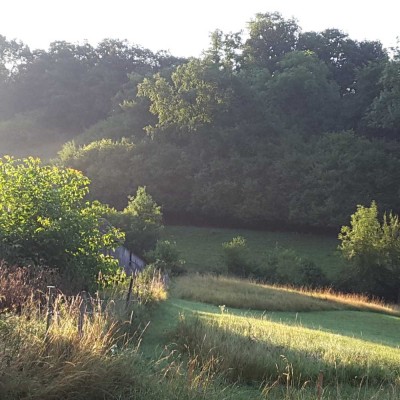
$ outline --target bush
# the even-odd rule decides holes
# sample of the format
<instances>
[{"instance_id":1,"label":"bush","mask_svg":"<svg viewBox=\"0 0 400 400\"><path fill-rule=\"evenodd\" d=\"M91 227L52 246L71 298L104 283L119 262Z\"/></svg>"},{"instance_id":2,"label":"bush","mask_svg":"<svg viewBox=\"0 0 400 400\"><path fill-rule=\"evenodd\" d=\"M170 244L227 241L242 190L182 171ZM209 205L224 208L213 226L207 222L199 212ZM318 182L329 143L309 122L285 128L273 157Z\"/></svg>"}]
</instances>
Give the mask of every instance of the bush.
<instances>
[{"instance_id":1,"label":"bush","mask_svg":"<svg viewBox=\"0 0 400 400\"><path fill-rule=\"evenodd\" d=\"M301 258L294 250L286 249L276 248L268 254L266 259L264 268L260 268L255 272L258 279L272 283L287 285L304 286L313 288L326 286L329 283L321 268L316 265L313 261Z\"/></svg>"},{"instance_id":2,"label":"bush","mask_svg":"<svg viewBox=\"0 0 400 400\"><path fill-rule=\"evenodd\" d=\"M125 246L139 256L143 257L145 253L149 251L155 247L158 239L163 228L161 207L154 201L151 195L147 193L145 187L139 187L135 196L129 196L129 201L127 207L121 212L113 210L109 213L108 217L111 223L125 232Z\"/></svg>"},{"instance_id":3,"label":"bush","mask_svg":"<svg viewBox=\"0 0 400 400\"><path fill-rule=\"evenodd\" d=\"M162 241L158 241L154 250L147 252L145 256L148 261L152 263L158 268L173 275L179 275L186 272L185 268L184 270L185 261L180 258L180 253L175 242L171 242L167 240Z\"/></svg>"},{"instance_id":4,"label":"bush","mask_svg":"<svg viewBox=\"0 0 400 400\"><path fill-rule=\"evenodd\" d=\"M389 300L400 300L400 224L398 216L391 213L383 216L382 222L379 221L377 204L373 201L370 207L357 206L357 210L351 217L350 226L343 226L339 235L341 242L340 249L344 258L349 261L347 274L347 280L353 285L353 289L373 295L384 297Z\"/></svg>"},{"instance_id":5,"label":"bush","mask_svg":"<svg viewBox=\"0 0 400 400\"><path fill-rule=\"evenodd\" d=\"M107 207L98 202L88 202L84 199L88 192L89 180L78 171L54 166L42 165L39 159L30 158L22 160L16 160L10 157L4 157L0 162L0 202L3 212L0 213L0 257L13 264L32 265L44 265L56 269L62 274L65 281L75 282L84 287L94 284L98 271L108 272L115 270L116 264L114 259L103 255L104 251L115 247L124 236L121 232L109 225L100 226L101 219L108 211Z\"/></svg>"},{"instance_id":6,"label":"bush","mask_svg":"<svg viewBox=\"0 0 400 400\"><path fill-rule=\"evenodd\" d=\"M222 244L223 252L222 256L223 262L227 268L228 272L231 274L242 277L246 277L250 275L255 269L254 264L250 259L250 252L247 246L247 243L245 238L241 236L237 236L230 241Z\"/></svg>"}]
</instances>

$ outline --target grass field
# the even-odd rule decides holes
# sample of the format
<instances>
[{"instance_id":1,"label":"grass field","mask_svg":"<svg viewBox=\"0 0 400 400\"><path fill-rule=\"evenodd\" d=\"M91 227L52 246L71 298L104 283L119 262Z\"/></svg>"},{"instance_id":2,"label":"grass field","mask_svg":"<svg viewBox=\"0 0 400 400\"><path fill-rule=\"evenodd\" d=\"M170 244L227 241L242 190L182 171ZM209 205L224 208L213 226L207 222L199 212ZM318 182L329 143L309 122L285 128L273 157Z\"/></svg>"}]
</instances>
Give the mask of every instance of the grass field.
<instances>
[{"instance_id":1,"label":"grass field","mask_svg":"<svg viewBox=\"0 0 400 400\"><path fill-rule=\"evenodd\" d=\"M292 250L301 257L311 260L324 271L329 278L335 277L342 264L337 248L339 241L333 236L324 236L308 234L278 232L258 231L238 229L204 228L183 226L166 226L162 238L177 242L177 246L186 262L187 271L206 272L225 272L222 262L222 243L227 242L239 235L245 237L249 248L256 262L262 265L267 254L277 247Z\"/></svg>"},{"instance_id":2,"label":"grass field","mask_svg":"<svg viewBox=\"0 0 400 400\"><path fill-rule=\"evenodd\" d=\"M368 312L344 311L305 312L293 313L281 312L267 313L230 309L223 310L219 307L203 303L171 298L156 311L144 339L142 350L148 358L157 358L162 351L174 349L170 342L177 342L177 349L191 359L195 358L204 368L211 368L214 375L221 374L225 379L242 382L237 388L237 396L244 387L243 399L315 399L315 385L320 370L324 373L324 399L399 399L400 355L397 338L400 321L398 317ZM171 330L176 334L171 336Z\"/></svg>"},{"instance_id":3,"label":"grass field","mask_svg":"<svg viewBox=\"0 0 400 400\"><path fill-rule=\"evenodd\" d=\"M58 398L81 400L92 398L134 400L394 400L400 400L400 349L399 344L400 312L398 307L368 300L363 296L335 294L332 290L309 290L258 284L253 281L206 274L190 274L172 279L167 300L158 301L156 306L140 311L134 301L127 309L125 303L126 288L118 287L108 306L103 305L85 319L82 336L77 331L78 309L66 307L62 301L59 316L46 335L45 316L37 313L11 317L3 314L0 319L0 341L7 343L0 352L0 398L48 400ZM324 269L340 267L335 240L306 235L224 230L215 230L217 239L209 240L210 232L199 228L167 227L166 237L176 241L188 263L188 269L204 271L200 264L205 261L211 270L222 267L219 262L221 243L239 234L247 237L250 249L262 260L265 247L279 236L283 239L278 245L293 249L302 256L324 263ZM203 261L196 259L196 254L204 254ZM158 300L166 299L164 293ZM196 246L196 234L200 240Z\"/></svg>"},{"instance_id":4,"label":"grass field","mask_svg":"<svg viewBox=\"0 0 400 400\"><path fill-rule=\"evenodd\" d=\"M225 387L219 396L224 399L315 400L391 400L400 399L400 350L398 336L400 325L400 309L396 306L388 305L357 295L338 295L329 290L314 291L258 284L250 281L206 274L204 272L223 272L221 244L239 235L244 236L257 262L263 262L267 253L277 247L293 250L300 256L311 260L333 277L341 268L341 260L336 249L338 244L335 238L289 233L183 227L167 227L164 235L166 239L175 241L187 263L187 270L202 275L192 273L175 279L172 283L169 299L156 310L141 347L146 359L168 359L167 367L178 362L182 367L181 374L196 387L204 391L205 399L208 388ZM323 377L323 389L317 396L317 384L319 377ZM217 382L217 387L209 382Z\"/></svg>"},{"instance_id":5,"label":"grass field","mask_svg":"<svg viewBox=\"0 0 400 400\"><path fill-rule=\"evenodd\" d=\"M354 294L341 294L328 290L311 290L261 284L247 280L229 277L193 274L177 278L172 291L173 295L180 298L236 308L266 311L319 311L348 310L371 311L399 316L400 312L399 307L385 304L377 300L371 301L365 296Z\"/></svg>"}]
</instances>

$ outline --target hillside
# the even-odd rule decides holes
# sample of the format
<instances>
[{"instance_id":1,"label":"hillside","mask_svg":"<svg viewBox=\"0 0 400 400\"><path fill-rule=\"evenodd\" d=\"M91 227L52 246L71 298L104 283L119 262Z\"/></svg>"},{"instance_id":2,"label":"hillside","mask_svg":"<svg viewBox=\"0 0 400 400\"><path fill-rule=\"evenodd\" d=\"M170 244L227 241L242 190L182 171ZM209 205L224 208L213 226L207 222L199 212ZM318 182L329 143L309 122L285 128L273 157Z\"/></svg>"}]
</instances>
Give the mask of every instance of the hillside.
<instances>
[{"instance_id":1,"label":"hillside","mask_svg":"<svg viewBox=\"0 0 400 400\"><path fill-rule=\"evenodd\" d=\"M392 58L379 41L357 41L334 27L317 32L302 30L297 21L275 12L256 13L242 33L227 33L217 30L210 36L210 44L198 58L183 59L164 52L154 52L123 40L108 38L93 46L88 43L75 44L60 40L51 44L48 50L32 50L20 42L1 37L0 68L0 154L55 156L55 148L65 142L58 155L57 163L80 170L92 180L90 196L122 210L139 186L145 186L162 208L169 221L222 226L322 232L335 232L348 221L358 204L368 206L374 199L382 210L400 211L396 186L400 176L398 84L399 58L396 51Z\"/></svg>"}]
</instances>

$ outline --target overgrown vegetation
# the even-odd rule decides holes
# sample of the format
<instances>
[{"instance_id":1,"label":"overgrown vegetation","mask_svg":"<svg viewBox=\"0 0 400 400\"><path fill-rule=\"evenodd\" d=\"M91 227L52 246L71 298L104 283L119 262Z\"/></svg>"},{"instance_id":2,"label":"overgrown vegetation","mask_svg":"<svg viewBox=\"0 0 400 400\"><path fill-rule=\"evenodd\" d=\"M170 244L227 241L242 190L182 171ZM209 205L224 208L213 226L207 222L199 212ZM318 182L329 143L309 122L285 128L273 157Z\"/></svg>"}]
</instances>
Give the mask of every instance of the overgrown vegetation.
<instances>
[{"instance_id":1,"label":"overgrown vegetation","mask_svg":"<svg viewBox=\"0 0 400 400\"><path fill-rule=\"evenodd\" d=\"M0 371L2 378L0 388L0 397L6 399L52 399L57 398L74 399L113 399L117 398L132 399L163 399L198 398L193 388L180 378L179 364L169 366L169 374L176 370L172 381L163 375L163 371L154 364L152 369L144 361L137 350L149 317L148 312L143 308L165 297L165 290L160 279L146 272L145 276L139 275L133 288L134 301L126 304L127 285L115 287L112 292L102 293L97 298L88 298L83 296L69 297L59 294L52 300L53 320L46 331L46 311L41 303L32 299L24 302L20 315L12 314L0 314L0 338L3 345L0 355ZM147 298L142 294L145 287L148 294ZM103 302L104 294L108 298ZM160 297L162 290L164 295Z\"/></svg>"},{"instance_id":2,"label":"overgrown vegetation","mask_svg":"<svg viewBox=\"0 0 400 400\"><path fill-rule=\"evenodd\" d=\"M185 267L185 260L183 260L175 242L171 242L166 240L161 240L156 243L155 249L146 253L146 259L156 267L167 273L174 275L179 275L186 272Z\"/></svg>"},{"instance_id":3,"label":"overgrown vegetation","mask_svg":"<svg viewBox=\"0 0 400 400\"><path fill-rule=\"evenodd\" d=\"M66 168L42 165L39 159L32 158L19 160L6 157L0 160L0 202L2 210L0 214L0 253L2 258L12 263L40 265L58 270L65 281L79 290L93 285L99 271L109 273L116 270L117 265L114 259L103 255L106 250L117 246L124 235L112 226L102 225L101 219L107 213L108 207L96 201L88 202L84 199L88 192L89 180L78 171Z\"/></svg>"},{"instance_id":4,"label":"overgrown vegetation","mask_svg":"<svg viewBox=\"0 0 400 400\"><path fill-rule=\"evenodd\" d=\"M129 249L142 257L148 252L155 248L161 232L163 228L161 207L154 201L151 195L147 193L145 187L139 187L135 196L129 196L128 204L121 213L114 209L109 212L107 216L112 225L121 229L125 234L125 240L124 245Z\"/></svg>"},{"instance_id":5,"label":"overgrown vegetation","mask_svg":"<svg viewBox=\"0 0 400 400\"><path fill-rule=\"evenodd\" d=\"M391 213L387 215L384 213L382 223L378 217L378 210L377 205L374 201L370 207L358 206L357 210L351 217L350 226L343 226L339 235L341 242L340 248L343 254L350 262L348 274L350 280L357 290L363 291L395 300L400 301L400 230L399 217Z\"/></svg>"}]
</instances>

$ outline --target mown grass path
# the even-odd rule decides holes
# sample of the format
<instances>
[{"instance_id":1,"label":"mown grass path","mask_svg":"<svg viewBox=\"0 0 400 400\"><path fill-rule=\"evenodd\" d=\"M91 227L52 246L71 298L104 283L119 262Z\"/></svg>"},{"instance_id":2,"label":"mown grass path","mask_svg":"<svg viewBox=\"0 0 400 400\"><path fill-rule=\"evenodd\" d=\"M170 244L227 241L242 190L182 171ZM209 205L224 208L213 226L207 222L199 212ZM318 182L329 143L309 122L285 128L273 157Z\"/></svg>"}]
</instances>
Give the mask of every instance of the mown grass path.
<instances>
[{"instance_id":1,"label":"mown grass path","mask_svg":"<svg viewBox=\"0 0 400 400\"><path fill-rule=\"evenodd\" d=\"M344 336L395 348L400 350L400 317L371 312L349 311L289 312L275 312L267 313L258 311L229 308L223 312L236 316L259 320L263 319L281 323L285 325L298 326ZM141 348L144 354L148 356L158 354L163 350L163 346L169 344L171 340L171 331L176 327L180 315L190 316L201 315L212 318L221 315L221 307L203 303L171 298L160 305L158 309L154 311L151 324L147 328Z\"/></svg>"}]
</instances>

